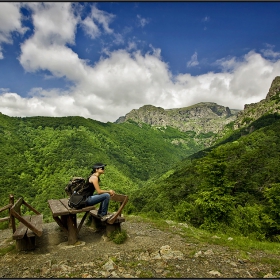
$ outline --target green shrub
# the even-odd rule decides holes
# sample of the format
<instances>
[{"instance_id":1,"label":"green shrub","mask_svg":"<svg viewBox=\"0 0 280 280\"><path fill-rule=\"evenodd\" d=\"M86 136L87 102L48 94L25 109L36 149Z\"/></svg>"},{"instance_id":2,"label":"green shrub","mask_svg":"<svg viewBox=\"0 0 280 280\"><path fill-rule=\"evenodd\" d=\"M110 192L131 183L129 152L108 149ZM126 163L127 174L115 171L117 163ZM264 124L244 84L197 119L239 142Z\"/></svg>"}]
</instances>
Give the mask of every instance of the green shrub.
<instances>
[{"instance_id":1,"label":"green shrub","mask_svg":"<svg viewBox=\"0 0 280 280\"><path fill-rule=\"evenodd\" d=\"M124 243L127 238L127 232L125 230L119 231L121 230L116 230L112 232L109 237L110 240L117 244L121 244Z\"/></svg>"},{"instance_id":2,"label":"green shrub","mask_svg":"<svg viewBox=\"0 0 280 280\"><path fill-rule=\"evenodd\" d=\"M261 213L263 212L262 208L264 207L256 204L252 206L247 206L243 207L239 205L232 214L231 221L231 228L234 228L236 232L244 236L247 236L254 239L259 240L264 240L265 238L264 225Z\"/></svg>"}]
</instances>

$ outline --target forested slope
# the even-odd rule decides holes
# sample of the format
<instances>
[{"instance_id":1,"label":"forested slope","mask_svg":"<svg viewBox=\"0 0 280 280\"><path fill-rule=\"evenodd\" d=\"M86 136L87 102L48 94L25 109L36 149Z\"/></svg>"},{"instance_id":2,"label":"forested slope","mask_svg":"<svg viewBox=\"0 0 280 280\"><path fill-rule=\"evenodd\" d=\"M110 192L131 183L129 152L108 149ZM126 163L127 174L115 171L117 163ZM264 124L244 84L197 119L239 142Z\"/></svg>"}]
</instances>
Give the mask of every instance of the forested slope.
<instances>
[{"instance_id":1,"label":"forested slope","mask_svg":"<svg viewBox=\"0 0 280 280\"><path fill-rule=\"evenodd\" d=\"M259 239L269 238L271 240L279 240L280 228L280 115L273 114L262 117L254 123L254 131L250 133L246 128L236 131L230 136L217 146L199 153L188 158L160 178L152 181L138 192L133 193L131 204L133 208L131 211L136 211L140 208L142 213L188 222L195 226L214 231L230 232L247 236L252 236Z\"/></svg>"},{"instance_id":2,"label":"forested slope","mask_svg":"<svg viewBox=\"0 0 280 280\"><path fill-rule=\"evenodd\" d=\"M108 164L106 172L101 181L103 185L114 189L118 192L129 194L131 190L139 188L146 180L167 170L174 164L185 157L202 148L194 142L190 134L181 132L171 127L157 129L145 124L141 125L131 122L122 124L104 123L80 117L38 117L18 118L10 117L0 114L0 162L1 196L0 205L6 205L9 193L13 193L17 199L21 195L36 208L44 214L46 221L50 216L50 212L47 206L47 200L51 198L60 198L65 196L64 187L72 176L88 176L92 166L96 162L104 162Z\"/></svg>"}]
</instances>

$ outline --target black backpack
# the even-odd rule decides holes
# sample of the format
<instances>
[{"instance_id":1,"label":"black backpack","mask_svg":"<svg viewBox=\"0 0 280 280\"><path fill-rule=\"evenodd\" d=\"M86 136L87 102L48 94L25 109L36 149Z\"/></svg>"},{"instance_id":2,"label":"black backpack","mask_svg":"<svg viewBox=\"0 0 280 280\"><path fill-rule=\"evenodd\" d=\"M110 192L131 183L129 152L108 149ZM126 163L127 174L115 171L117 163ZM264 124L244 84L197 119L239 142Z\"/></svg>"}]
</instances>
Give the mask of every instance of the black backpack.
<instances>
[{"instance_id":1,"label":"black backpack","mask_svg":"<svg viewBox=\"0 0 280 280\"><path fill-rule=\"evenodd\" d=\"M73 191L79 192L83 189L86 183L86 180L84 178L80 177L73 177L68 183L65 188L65 192L70 196L75 192Z\"/></svg>"},{"instance_id":2,"label":"black backpack","mask_svg":"<svg viewBox=\"0 0 280 280\"><path fill-rule=\"evenodd\" d=\"M72 208L79 209L86 207L86 200L90 193L90 184L88 180L89 179L85 179L82 177L73 177L65 187L65 191L70 197L68 202L68 206Z\"/></svg>"}]
</instances>

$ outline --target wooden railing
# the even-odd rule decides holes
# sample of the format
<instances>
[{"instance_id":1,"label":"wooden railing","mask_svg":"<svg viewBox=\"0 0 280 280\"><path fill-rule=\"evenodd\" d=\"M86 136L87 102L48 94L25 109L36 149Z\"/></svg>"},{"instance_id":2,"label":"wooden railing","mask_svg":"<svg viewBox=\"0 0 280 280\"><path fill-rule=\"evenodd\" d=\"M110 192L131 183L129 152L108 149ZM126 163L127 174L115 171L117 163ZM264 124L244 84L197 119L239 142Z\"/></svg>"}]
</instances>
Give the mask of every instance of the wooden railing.
<instances>
[{"instance_id":1,"label":"wooden railing","mask_svg":"<svg viewBox=\"0 0 280 280\"><path fill-rule=\"evenodd\" d=\"M8 210L8 216L1 218L0 217L0 222L9 221L9 225L10 227L12 226L11 222L10 211L11 208L14 204L14 196L10 194L9 197L9 204L5 206L0 209L0 213L6 210Z\"/></svg>"}]
</instances>

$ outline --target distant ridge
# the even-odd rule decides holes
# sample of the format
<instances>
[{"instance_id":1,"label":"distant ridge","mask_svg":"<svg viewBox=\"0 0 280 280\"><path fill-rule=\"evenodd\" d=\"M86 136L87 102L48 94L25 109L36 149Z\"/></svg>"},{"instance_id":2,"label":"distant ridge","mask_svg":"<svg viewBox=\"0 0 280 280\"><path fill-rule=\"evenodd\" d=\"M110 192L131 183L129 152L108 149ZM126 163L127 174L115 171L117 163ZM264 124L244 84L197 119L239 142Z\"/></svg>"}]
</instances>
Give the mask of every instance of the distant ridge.
<instances>
[{"instance_id":1,"label":"distant ridge","mask_svg":"<svg viewBox=\"0 0 280 280\"><path fill-rule=\"evenodd\" d=\"M223 130L225 125L235 120L240 110L234 109L229 109L229 107L225 107L212 102L203 102L187 107L172 109L165 109L151 105L144 105L138 109L134 109L124 116L120 117L115 123L121 123L132 120L138 123L145 123L150 125L163 127L170 126L184 132L187 131L193 131L198 134L201 133L218 133Z\"/></svg>"}]
</instances>

